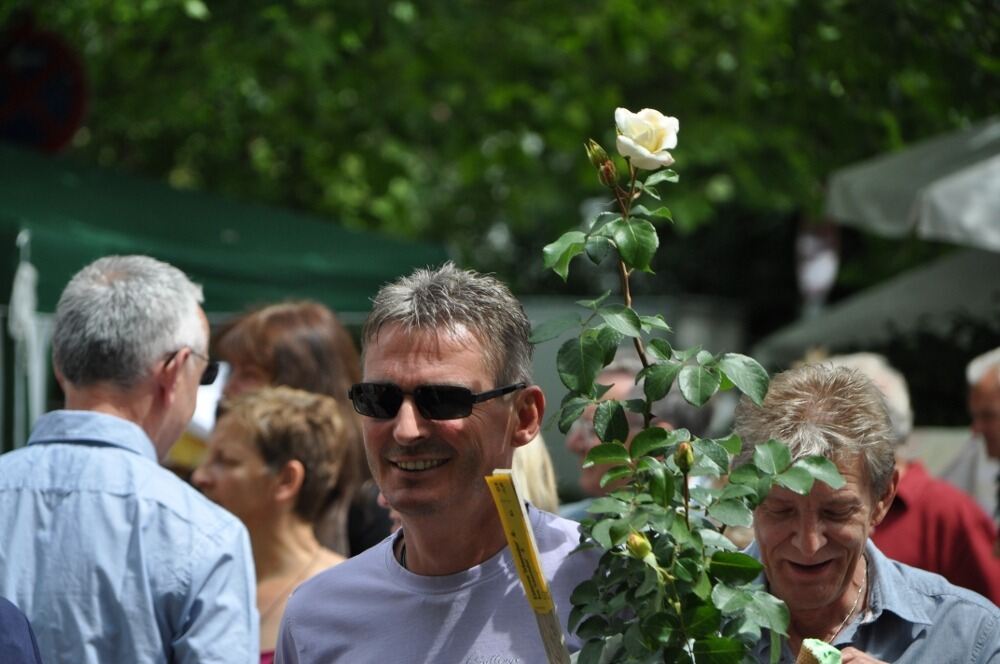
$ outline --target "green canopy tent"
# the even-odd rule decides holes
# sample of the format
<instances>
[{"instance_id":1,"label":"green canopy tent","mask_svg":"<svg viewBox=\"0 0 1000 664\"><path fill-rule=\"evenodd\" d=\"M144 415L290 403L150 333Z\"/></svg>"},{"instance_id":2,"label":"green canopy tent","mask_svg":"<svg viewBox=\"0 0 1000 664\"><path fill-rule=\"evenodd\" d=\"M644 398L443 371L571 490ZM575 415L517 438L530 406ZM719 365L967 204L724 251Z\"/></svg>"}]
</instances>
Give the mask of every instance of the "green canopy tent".
<instances>
[{"instance_id":1,"label":"green canopy tent","mask_svg":"<svg viewBox=\"0 0 1000 664\"><path fill-rule=\"evenodd\" d=\"M104 254L147 254L175 265L204 287L206 310L216 317L242 310L251 305L290 298L311 298L325 303L350 321L358 322L369 307L369 299L382 284L418 266L437 264L447 259L447 251L440 245L404 241L342 228L320 218L281 209L244 204L201 193L177 191L163 184L0 145L0 296L6 308L20 260L29 260L37 271L37 311L51 313L66 282L81 267ZM0 429L5 449L11 445L12 393L20 389L14 378L17 361L10 338L4 345L2 377L4 419ZM2 325L6 335L9 321L6 314Z\"/></svg>"}]
</instances>

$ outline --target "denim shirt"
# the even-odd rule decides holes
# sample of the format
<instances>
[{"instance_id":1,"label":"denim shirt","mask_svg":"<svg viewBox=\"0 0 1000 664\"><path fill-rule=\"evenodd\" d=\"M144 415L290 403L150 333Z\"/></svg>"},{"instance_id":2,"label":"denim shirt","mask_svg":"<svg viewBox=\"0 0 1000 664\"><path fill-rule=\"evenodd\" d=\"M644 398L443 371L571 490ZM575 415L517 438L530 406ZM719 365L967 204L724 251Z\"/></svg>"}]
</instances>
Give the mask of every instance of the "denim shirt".
<instances>
[{"instance_id":1,"label":"denim shirt","mask_svg":"<svg viewBox=\"0 0 1000 664\"><path fill-rule=\"evenodd\" d=\"M851 646L880 660L893 664L1000 664L1000 609L989 600L973 592L951 584L941 576L911 567L886 558L869 539L865 549L869 564L868 609L849 623L834 640L833 645L841 649ZM768 662L770 655L769 638L765 636L751 654L756 662ZM784 641L781 664L791 664L795 660ZM759 549L755 541L745 552L760 560Z\"/></svg>"},{"instance_id":2,"label":"denim shirt","mask_svg":"<svg viewBox=\"0 0 1000 664\"><path fill-rule=\"evenodd\" d=\"M0 594L14 602L30 619L45 663L255 663L259 660L258 621L253 563L245 526L157 463L155 448L140 426L123 419L90 411L55 411L39 418L26 447L0 456Z\"/></svg>"}]
</instances>

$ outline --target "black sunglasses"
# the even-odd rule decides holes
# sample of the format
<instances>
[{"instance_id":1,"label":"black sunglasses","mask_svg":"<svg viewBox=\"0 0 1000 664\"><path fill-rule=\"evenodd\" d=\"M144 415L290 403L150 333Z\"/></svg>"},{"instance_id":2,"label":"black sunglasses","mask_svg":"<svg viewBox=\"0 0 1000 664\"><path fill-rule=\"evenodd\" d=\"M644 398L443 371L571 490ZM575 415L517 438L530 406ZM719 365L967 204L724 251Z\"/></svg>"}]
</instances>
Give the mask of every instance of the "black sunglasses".
<instances>
[{"instance_id":1,"label":"black sunglasses","mask_svg":"<svg viewBox=\"0 0 1000 664\"><path fill-rule=\"evenodd\" d=\"M468 388L450 385L423 385L415 387L411 392L405 392L398 385L391 383L359 383L352 386L348 394L356 411L362 415L379 419L390 419L396 416L406 395L412 395L415 405L423 417L434 420L445 420L466 418L471 414L474 404L489 400L527 387L526 383L521 382L479 393L474 393Z\"/></svg>"},{"instance_id":2,"label":"black sunglasses","mask_svg":"<svg viewBox=\"0 0 1000 664\"><path fill-rule=\"evenodd\" d=\"M206 366L200 378L200 385L205 386L213 384L219 373L219 362L212 360L208 357L188 347L192 355L204 360L206 362ZM179 353L181 349L169 353L164 363L169 363Z\"/></svg>"}]
</instances>

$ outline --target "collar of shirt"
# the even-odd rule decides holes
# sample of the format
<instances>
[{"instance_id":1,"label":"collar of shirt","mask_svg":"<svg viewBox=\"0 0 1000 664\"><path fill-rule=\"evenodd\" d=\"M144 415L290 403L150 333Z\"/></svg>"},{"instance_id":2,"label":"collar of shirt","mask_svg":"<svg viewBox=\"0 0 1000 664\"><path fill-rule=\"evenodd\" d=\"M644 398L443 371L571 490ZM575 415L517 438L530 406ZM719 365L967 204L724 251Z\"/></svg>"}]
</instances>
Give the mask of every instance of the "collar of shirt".
<instances>
[{"instance_id":1,"label":"collar of shirt","mask_svg":"<svg viewBox=\"0 0 1000 664\"><path fill-rule=\"evenodd\" d=\"M893 613L905 621L914 624L931 624L932 620L924 608L925 599L915 593L908 582L899 571L869 539L866 545L866 554L869 564L869 587L868 606L862 623L873 623L886 611ZM848 629L841 633L841 638L837 638L837 643L848 641L855 629Z\"/></svg>"},{"instance_id":2,"label":"collar of shirt","mask_svg":"<svg viewBox=\"0 0 1000 664\"><path fill-rule=\"evenodd\" d=\"M57 410L42 415L37 421L27 444L30 445L51 443L97 445L118 447L136 453L154 462L158 461L154 445L142 428L133 422L112 415L91 411Z\"/></svg>"}]
</instances>

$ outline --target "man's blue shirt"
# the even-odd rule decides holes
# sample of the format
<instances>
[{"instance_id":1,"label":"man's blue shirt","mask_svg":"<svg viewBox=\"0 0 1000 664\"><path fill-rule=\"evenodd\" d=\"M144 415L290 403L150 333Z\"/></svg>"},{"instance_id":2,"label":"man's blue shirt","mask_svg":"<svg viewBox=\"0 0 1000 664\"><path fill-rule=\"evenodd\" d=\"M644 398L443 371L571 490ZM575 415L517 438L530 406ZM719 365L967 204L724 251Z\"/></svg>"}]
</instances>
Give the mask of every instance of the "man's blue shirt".
<instances>
[{"instance_id":1,"label":"man's blue shirt","mask_svg":"<svg viewBox=\"0 0 1000 664\"><path fill-rule=\"evenodd\" d=\"M10 599L30 618L45 662L73 664L122 662L161 663L257 663L259 646L253 562L246 528L235 518L158 464L155 448L140 426L120 418L89 411L56 411L39 418L26 447L0 456L0 595Z\"/></svg>"},{"instance_id":2,"label":"man's blue shirt","mask_svg":"<svg viewBox=\"0 0 1000 664\"><path fill-rule=\"evenodd\" d=\"M833 641L833 645L841 649L851 646L877 659L894 664L1000 664L1000 609L989 600L973 592L951 584L941 576L911 567L886 558L869 539L865 549L869 564L870 592L866 611L847 625ZM763 638L753 653L754 661L769 662L769 638ZM780 661L784 664L794 662L785 643ZM755 541L745 552L760 560L759 550Z\"/></svg>"}]
</instances>

